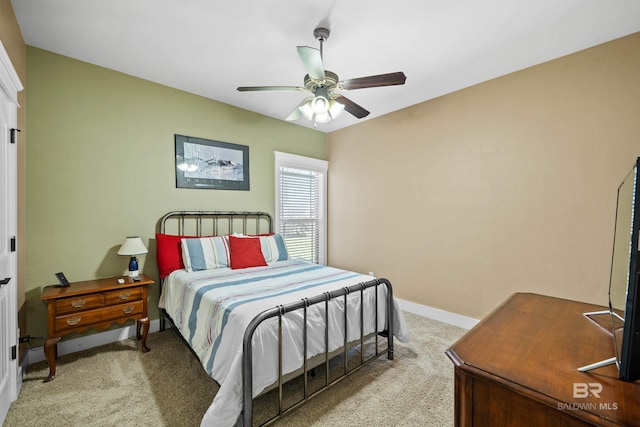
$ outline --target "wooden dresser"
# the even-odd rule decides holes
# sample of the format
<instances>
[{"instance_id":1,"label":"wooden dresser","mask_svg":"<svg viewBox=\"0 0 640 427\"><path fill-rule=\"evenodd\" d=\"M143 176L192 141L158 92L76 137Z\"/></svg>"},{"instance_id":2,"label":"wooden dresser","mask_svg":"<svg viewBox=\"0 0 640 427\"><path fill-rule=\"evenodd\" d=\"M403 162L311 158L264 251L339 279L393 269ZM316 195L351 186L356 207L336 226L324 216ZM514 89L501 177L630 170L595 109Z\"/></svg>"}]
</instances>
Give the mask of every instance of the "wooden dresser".
<instances>
[{"instance_id":1,"label":"wooden dresser","mask_svg":"<svg viewBox=\"0 0 640 427\"><path fill-rule=\"evenodd\" d=\"M584 317L582 313L603 310L605 307L539 295L516 293L456 342L446 353L455 365L455 426L581 426L594 425L611 426L615 425L640 426L640 381L629 383L619 380L615 364L584 373L576 368L615 356L612 338L607 331L611 321L606 314L598 322L601 326Z\"/></svg>"},{"instance_id":2,"label":"wooden dresser","mask_svg":"<svg viewBox=\"0 0 640 427\"><path fill-rule=\"evenodd\" d=\"M46 358L50 369L49 375L45 382L51 381L55 377L56 371L57 345L62 337L74 332L83 332L89 329L106 329L114 323L123 323L129 320L137 320L137 339L141 341L141 349L145 352L149 351L146 345L146 340L149 328L148 309L148 285L155 283L145 275L140 275L140 281L135 282L129 277L117 277L72 283L67 287L45 287L40 298L47 304L48 312L48 334L44 349ZM124 283L118 283L118 279L123 279Z\"/></svg>"}]
</instances>

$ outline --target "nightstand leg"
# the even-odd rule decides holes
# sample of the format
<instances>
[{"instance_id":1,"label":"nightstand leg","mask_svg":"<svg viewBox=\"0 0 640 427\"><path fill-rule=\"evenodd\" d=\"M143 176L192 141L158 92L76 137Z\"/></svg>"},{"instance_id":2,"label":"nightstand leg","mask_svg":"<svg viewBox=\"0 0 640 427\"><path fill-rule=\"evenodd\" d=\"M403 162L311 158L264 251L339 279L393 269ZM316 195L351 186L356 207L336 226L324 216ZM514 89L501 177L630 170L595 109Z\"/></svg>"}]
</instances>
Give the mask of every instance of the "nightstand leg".
<instances>
[{"instance_id":1,"label":"nightstand leg","mask_svg":"<svg viewBox=\"0 0 640 427\"><path fill-rule=\"evenodd\" d=\"M147 337L150 325L149 318L147 317L137 321L137 339L140 340L141 338L141 348L144 353L150 351L146 344ZM141 332L142 329L142 334Z\"/></svg>"},{"instance_id":2,"label":"nightstand leg","mask_svg":"<svg viewBox=\"0 0 640 427\"><path fill-rule=\"evenodd\" d=\"M53 337L46 340L44 352L45 352L45 356L49 366L49 376L42 382L48 382L54 379L56 372L57 345L57 344L61 339L61 337Z\"/></svg>"}]
</instances>

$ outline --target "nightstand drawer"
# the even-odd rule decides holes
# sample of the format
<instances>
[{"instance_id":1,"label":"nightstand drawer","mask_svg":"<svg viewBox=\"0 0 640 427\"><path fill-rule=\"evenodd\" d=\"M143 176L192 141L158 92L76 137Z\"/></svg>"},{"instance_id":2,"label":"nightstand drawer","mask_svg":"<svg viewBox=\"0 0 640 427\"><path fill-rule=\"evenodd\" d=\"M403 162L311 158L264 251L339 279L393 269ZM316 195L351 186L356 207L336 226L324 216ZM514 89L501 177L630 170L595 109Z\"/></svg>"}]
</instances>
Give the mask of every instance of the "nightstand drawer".
<instances>
[{"instance_id":1,"label":"nightstand drawer","mask_svg":"<svg viewBox=\"0 0 640 427\"><path fill-rule=\"evenodd\" d=\"M68 314L63 316L57 316L55 319L55 327L56 331L60 332L71 329L88 327L94 324L102 323L120 319L127 319L143 313L143 301L137 301L98 309L90 310L85 312Z\"/></svg>"},{"instance_id":2,"label":"nightstand drawer","mask_svg":"<svg viewBox=\"0 0 640 427\"><path fill-rule=\"evenodd\" d=\"M98 308L104 306L104 294L94 294L92 295L79 296L73 297L63 298L55 300L56 314L63 314L89 310L94 308Z\"/></svg>"},{"instance_id":3,"label":"nightstand drawer","mask_svg":"<svg viewBox=\"0 0 640 427\"><path fill-rule=\"evenodd\" d=\"M107 292L105 294L105 305L109 306L112 305L141 300L143 295L143 288L128 288L120 290Z\"/></svg>"}]
</instances>

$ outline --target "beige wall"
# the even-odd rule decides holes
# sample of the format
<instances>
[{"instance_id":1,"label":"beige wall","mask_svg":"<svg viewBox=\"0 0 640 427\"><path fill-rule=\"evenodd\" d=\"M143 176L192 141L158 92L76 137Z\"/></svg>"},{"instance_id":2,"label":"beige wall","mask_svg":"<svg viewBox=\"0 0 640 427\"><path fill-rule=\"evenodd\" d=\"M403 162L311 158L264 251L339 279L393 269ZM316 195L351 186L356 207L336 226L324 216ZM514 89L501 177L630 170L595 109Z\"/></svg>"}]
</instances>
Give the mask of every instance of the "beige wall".
<instances>
[{"instance_id":1,"label":"beige wall","mask_svg":"<svg viewBox=\"0 0 640 427\"><path fill-rule=\"evenodd\" d=\"M335 265L390 278L399 298L476 318L483 317L513 292L526 291L604 304L607 297L617 187L640 153L640 34L636 34L534 67L329 134L329 261Z\"/></svg>"},{"instance_id":2,"label":"beige wall","mask_svg":"<svg viewBox=\"0 0 640 427\"><path fill-rule=\"evenodd\" d=\"M27 188L28 252L27 312L32 335L42 336L46 331L45 307L39 300L41 286L56 283L54 272L64 271L70 282L117 275L127 269L128 259L115 254L127 235L140 235L151 251L142 260L144 272L157 280L154 236L158 219L170 210L263 210L274 213L274 151L283 151L323 159L327 157L326 135L322 133L85 63L32 47L27 47L27 73L29 112L29 134ZM250 191L175 189L175 133L250 146ZM156 318L157 287L153 287L151 296L152 318Z\"/></svg>"},{"instance_id":3,"label":"beige wall","mask_svg":"<svg viewBox=\"0 0 640 427\"><path fill-rule=\"evenodd\" d=\"M19 143L17 148L18 174L18 259L18 308L22 307L24 303L24 293L26 281L26 264L25 259L26 241L25 243L26 229L25 213L26 201L25 191L26 185L25 175L26 171L26 89L18 94L18 101L21 106L18 110L17 125L21 132L18 137ZM0 0L0 40L7 52L21 82L26 87L26 47L11 4L9 0Z\"/></svg>"}]
</instances>

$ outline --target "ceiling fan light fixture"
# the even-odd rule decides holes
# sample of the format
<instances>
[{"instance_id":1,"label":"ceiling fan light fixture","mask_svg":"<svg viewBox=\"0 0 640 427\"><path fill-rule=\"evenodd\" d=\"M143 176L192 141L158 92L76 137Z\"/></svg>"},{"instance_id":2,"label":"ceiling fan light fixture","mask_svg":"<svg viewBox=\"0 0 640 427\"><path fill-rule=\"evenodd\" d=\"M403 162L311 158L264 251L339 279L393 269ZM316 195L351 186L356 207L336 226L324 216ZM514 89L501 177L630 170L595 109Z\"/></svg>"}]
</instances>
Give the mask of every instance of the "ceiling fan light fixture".
<instances>
[{"instance_id":1,"label":"ceiling fan light fixture","mask_svg":"<svg viewBox=\"0 0 640 427\"><path fill-rule=\"evenodd\" d=\"M309 99L300 106L298 108L299 110L305 118L316 123L327 123L333 119L337 118L344 110L345 106L333 99L328 100L324 97L318 95L317 97ZM320 97L321 101L317 101ZM321 108L317 108L320 104Z\"/></svg>"},{"instance_id":2,"label":"ceiling fan light fixture","mask_svg":"<svg viewBox=\"0 0 640 427\"><path fill-rule=\"evenodd\" d=\"M323 114L328 113L330 106L329 100L325 97L320 95L313 98L311 102L311 107L314 113L317 114Z\"/></svg>"},{"instance_id":3,"label":"ceiling fan light fixture","mask_svg":"<svg viewBox=\"0 0 640 427\"><path fill-rule=\"evenodd\" d=\"M344 105L338 102L334 99L331 99L329 102L330 105L329 109L329 113L332 119L337 117L344 111L345 107Z\"/></svg>"},{"instance_id":4,"label":"ceiling fan light fixture","mask_svg":"<svg viewBox=\"0 0 640 427\"><path fill-rule=\"evenodd\" d=\"M313 120L315 113L312 107L312 104L313 98L310 98L299 107L299 109L302 114L306 118L309 120Z\"/></svg>"},{"instance_id":5,"label":"ceiling fan light fixture","mask_svg":"<svg viewBox=\"0 0 640 427\"><path fill-rule=\"evenodd\" d=\"M321 113L315 114L314 118L314 122L319 123L328 123L332 118L329 112L324 112L326 113Z\"/></svg>"}]
</instances>

